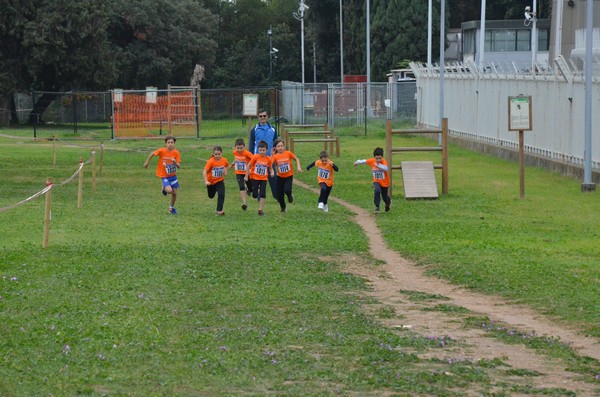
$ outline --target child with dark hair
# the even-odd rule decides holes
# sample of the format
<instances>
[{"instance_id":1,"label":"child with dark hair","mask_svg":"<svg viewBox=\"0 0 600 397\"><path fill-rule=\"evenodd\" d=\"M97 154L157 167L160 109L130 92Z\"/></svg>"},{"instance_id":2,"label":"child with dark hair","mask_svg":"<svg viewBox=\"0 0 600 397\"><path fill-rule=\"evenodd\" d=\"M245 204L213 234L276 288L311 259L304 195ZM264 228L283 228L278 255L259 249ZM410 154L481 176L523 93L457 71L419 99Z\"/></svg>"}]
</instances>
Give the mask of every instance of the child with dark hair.
<instances>
[{"instance_id":1,"label":"child with dark hair","mask_svg":"<svg viewBox=\"0 0 600 397\"><path fill-rule=\"evenodd\" d=\"M391 199L389 196L390 179L388 171L388 163L383 157L384 152L382 148L378 147L374 149L373 158L358 160L354 162L354 166L361 164L366 164L371 167L374 192L374 196L375 212L376 214L380 212L380 204L382 197L385 204L385 212L388 212L391 208Z\"/></svg>"},{"instance_id":2,"label":"child with dark hair","mask_svg":"<svg viewBox=\"0 0 600 397\"><path fill-rule=\"evenodd\" d=\"M169 194L171 195L169 208L168 212L176 216L177 212L174 206L177 196L177 190L180 186L176 174L177 168L180 168L181 164L180 152L175 147L176 138L169 135L165 137L165 147L158 149L151 153L143 164L144 168L148 168L151 159L156 156L159 157L156 169L156 176L161 178L162 186L161 192L165 196Z\"/></svg>"},{"instance_id":3,"label":"child with dark hair","mask_svg":"<svg viewBox=\"0 0 600 397\"><path fill-rule=\"evenodd\" d=\"M203 176L207 189L208 197L211 199L217 195L217 202L216 215L220 216L224 215L223 207L225 198L225 190L224 179L227 173L228 165L228 160L222 156L222 148L216 145L213 149L213 153L211 157L207 162L203 170Z\"/></svg>"},{"instance_id":4,"label":"child with dark hair","mask_svg":"<svg viewBox=\"0 0 600 397\"><path fill-rule=\"evenodd\" d=\"M285 197L287 196L289 203L293 203L293 197L292 190L294 170L292 164L292 160L295 160L298 172L301 173L302 169L299 158L293 153L285 149L285 145L282 139L276 139L274 143L275 152L272 157L277 171L276 187L277 197L282 212L286 212L286 206Z\"/></svg>"},{"instance_id":5,"label":"child with dark hair","mask_svg":"<svg viewBox=\"0 0 600 397\"><path fill-rule=\"evenodd\" d=\"M330 160L326 151L321 151L319 157L320 159L315 161L306 167L307 172L313 167L317 167L317 179L320 186L320 194L318 204L318 208L323 210L324 212L328 212L328 199L334 183L334 172L339 171L339 168Z\"/></svg>"},{"instance_id":6,"label":"child with dark hair","mask_svg":"<svg viewBox=\"0 0 600 397\"><path fill-rule=\"evenodd\" d=\"M273 178L275 175L272 167L273 163L273 159L267 155L268 144L264 141L260 141L257 146L258 153L253 156L248 165L246 172L245 181L248 181L250 173L252 173L253 186L252 191L253 198L258 198L259 204L258 213L259 217L264 215L263 209L266 199L266 193L265 191L269 175Z\"/></svg>"},{"instance_id":7,"label":"child with dark hair","mask_svg":"<svg viewBox=\"0 0 600 397\"><path fill-rule=\"evenodd\" d=\"M242 202L242 209L247 210L247 194L252 193L252 184L251 180L245 181L245 177L248 164L251 159L253 154L245 148L245 144L243 139L240 138L235 141L235 149L233 152L234 160L228 168L235 167L235 173L238 184L240 195Z\"/></svg>"}]
</instances>

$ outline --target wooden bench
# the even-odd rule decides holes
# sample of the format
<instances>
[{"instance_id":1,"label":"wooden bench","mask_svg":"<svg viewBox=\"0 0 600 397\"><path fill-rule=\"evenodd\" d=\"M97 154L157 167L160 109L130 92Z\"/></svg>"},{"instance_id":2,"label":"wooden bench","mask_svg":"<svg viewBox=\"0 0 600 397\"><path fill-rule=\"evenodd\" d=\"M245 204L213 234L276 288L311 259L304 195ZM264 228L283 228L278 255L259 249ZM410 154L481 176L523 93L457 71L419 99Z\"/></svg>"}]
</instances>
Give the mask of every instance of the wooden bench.
<instances>
[{"instance_id":1,"label":"wooden bench","mask_svg":"<svg viewBox=\"0 0 600 397\"><path fill-rule=\"evenodd\" d=\"M340 157L340 142L339 137L332 137L325 138L305 139L298 139L290 136L290 151L294 152L294 147L295 143L323 142L324 142L325 146L325 151L327 148L327 143L329 143L331 147L330 154L333 152L333 145L335 142L336 148L336 157Z\"/></svg>"}]
</instances>

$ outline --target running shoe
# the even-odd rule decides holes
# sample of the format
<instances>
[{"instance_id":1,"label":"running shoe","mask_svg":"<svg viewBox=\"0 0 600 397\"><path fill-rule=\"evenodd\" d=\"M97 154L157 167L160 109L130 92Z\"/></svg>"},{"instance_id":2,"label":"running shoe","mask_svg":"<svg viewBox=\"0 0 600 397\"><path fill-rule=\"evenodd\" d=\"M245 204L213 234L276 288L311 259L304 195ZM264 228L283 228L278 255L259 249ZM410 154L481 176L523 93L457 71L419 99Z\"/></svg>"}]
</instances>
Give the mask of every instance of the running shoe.
<instances>
[{"instance_id":1,"label":"running shoe","mask_svg":"<svg viewBox=\"0 0 600 397\"><path fill-rule=\"evenodd\" d=\"M168 194L164 188L164 186L161 191L161 193L165 196Z\"/></svg>"},{"instance_id":2,"label":"running shoe","mask_svg":"<svg viewBox=\"0 0 600 397\"><path fill-rule=\"evenodd\" d=\"M319 202L318 205L318 209L320 209L324 210L324 204L321 202Z\"/></svg>"},{"instance_id":3,"label":"running shoe","mask_svg":"<svg viewBox=\"0 0 600 397\"><path fill-rule=\"evenodd\" d=\"M241 210L245 210L243 211L247 210L247 204L243 203L245 204L242 204L241 208L243 209Z\"/></svg>"},{"instance_id":4,"label":"running shoe","mask_svg":"<svg viewBox=\"0 0 600 397\"><path fill-rule=\"evenodd\" d=\"M218 216L223 216L225 215L224 211L216 211L215 215Z\"/></svg>"},{"instance_id":5,"label":"running shoe","mask_svg":"<svg viewBox=\"0 0 600 397\"><path fill-rule=\"evenodd\" d=\"M324 204L323 210L324 212L328 212L328 205L326 204Z\"/></svg>"},{"instance_id":6,"label":"running shoe","mask_svg":"<svg viewBox=\"0 0 600 397\"><path fill-rule=\"evenodd\" d=\"M380 213L380 209L381 208L377 207L375 209L375 214L379 214Z\"/></svg>"},{"instance_id":7,"label":"running shoe","mask_svg":"<svg viewBox=\"0 0 600 397\"><path fill-rule=\"evenodd\" d=\"M264 216L264 212L262 210L258 210L258 215L260 216Z\"/></svg>"},{"instance_id":8,"label":"running shoe","mask_svg":"<svg viewBox=\"0 0 600 397\"><path fill-rule=\"evenodd\" d=\"M173 215L177 215L177 211L174 207L170 207L168 211L169 213Z\"/></svg>"}]
</instances>

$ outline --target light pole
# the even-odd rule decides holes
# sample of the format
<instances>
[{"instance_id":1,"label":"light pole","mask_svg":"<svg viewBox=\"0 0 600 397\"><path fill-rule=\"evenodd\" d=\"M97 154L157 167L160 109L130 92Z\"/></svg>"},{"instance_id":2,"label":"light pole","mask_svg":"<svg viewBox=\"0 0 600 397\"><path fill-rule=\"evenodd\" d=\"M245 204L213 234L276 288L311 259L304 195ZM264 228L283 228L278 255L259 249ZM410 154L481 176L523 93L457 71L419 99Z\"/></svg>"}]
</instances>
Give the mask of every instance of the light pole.
<instances>
[{"instance_id":1,"label":"light pole","mask_svg":"<svg viewBox=\"0 0 600 397\"><path fill-rule=\"evenodd\" d=\"M272 84L272 78L273 60L273 56L272 35L272 29L271 24L267 32L267 33L269 37L269 83Z\"/></svg>"},{"instance_id":2,"label":"light pole","mask_svg":"<svg viewBox=\"0 0 600 397\"><path fill-rule=\"evenodd\" d=\"M294 17L301 22L301 63L302 85L304 86L305 82L304 53L304 12L310 8L304 3L304 0L300 0L298 11L292 14Z\"/></svg>"},{"instance_id":3,"label":"light pole","mask_svg":"<svg viewBox=\"0 0 600 397\"><path fill-rule=\"evenodd\" d=\"M367 116L371 116L371 108L370 97L371 92L370 81L371 83L370 74L370 1L368 0L366 2L366 73L367 85L366 96Z\"/></svg>"},{"instance_id":4,"label":"light pole","mask_svg":"<svg viewBox=\"0 0 600 397\"><path fill-rule=\"evenodd\" d=\"M339 0L340 12L340 16L339 20L340 26L340 73L341 83L343 86L344 78L344 74L343 53L343 3L342 5L343 0Z\"/></svg>"}]
</instances>

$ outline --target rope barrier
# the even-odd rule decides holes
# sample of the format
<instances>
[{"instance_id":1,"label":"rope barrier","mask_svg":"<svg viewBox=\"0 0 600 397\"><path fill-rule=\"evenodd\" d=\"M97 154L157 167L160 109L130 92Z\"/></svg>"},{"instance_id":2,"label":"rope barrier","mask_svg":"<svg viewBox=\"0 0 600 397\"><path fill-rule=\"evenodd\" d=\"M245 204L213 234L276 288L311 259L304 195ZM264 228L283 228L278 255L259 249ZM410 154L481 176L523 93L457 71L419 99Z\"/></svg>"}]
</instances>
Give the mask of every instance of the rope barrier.
<instances>
[{"instance_id":1,"label":"rope barrier","mask_svg":"<svg viewBox=\"0 0 600 397\"><path fill-rule=\"evenodd\" d=\"M52 184L47 186L47 187L31 196L19 202L0 209L0 213L20 206L28 202L33 200L49 191L53 186Z\"/></svg>"},{"instance_id":2,"label":"rope barrier","mask_svg":"<svg viewBox=\"0 0 600 397\"><path fill-rule=\"evenodd\" d=\"M40 191L25 199L17 203L10 205L6 207L0 208L0 212L4 212L13 209L29 202L43 195L49 191L55 184L50 184ZM78 176L85 164L91 163L92 159L96 152L92 152L92 155L86 162L80 161L78 168L73 175L64 181L55 186L63 186L69 183Z\"/></svg>"}]
</instances>

